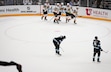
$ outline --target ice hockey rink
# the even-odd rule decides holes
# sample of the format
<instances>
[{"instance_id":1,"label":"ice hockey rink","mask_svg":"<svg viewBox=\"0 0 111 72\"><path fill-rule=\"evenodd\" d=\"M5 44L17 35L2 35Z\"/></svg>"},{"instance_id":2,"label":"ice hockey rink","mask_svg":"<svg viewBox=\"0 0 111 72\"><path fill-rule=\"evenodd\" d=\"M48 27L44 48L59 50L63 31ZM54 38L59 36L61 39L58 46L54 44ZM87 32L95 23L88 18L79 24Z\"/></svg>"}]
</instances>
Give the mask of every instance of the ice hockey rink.
<instances>
[{"instance_id":1,"label":"ice hockey rink","mask_svg":"<svg viewBox=\"0 0 111 72\"><path fill-rule=\"evenodd\" d=\"M48 17L48 19L47 21L41 20L41 17L39 16L11 16L9 17L0 17L0 60L3 61L14 61L21 64L23 72L111 72L111 22L96 20L81 18L77 18L77 24L73 24L73 23L72 19L70 22L66 23L65 22L65 17L63 17L62 16L61 21L59 24L53 23L53 21L52 17ZM104 51L108 51L107 53L103 52L101 52L101 58L100 56L101 63L93 62L92 63L93 51L93 47L92 43L95 36L98 36L98 38L101 42L101 46ZM63 56L57 56L55 53L55 48L52 42L53 38L56 37L60 36L65 34L66 38L61 44L61 48L60 51L62 55ZM0 72L18 72L15 66L7 66L9 67L0 66Z\"/></svg>"}]
</instances>

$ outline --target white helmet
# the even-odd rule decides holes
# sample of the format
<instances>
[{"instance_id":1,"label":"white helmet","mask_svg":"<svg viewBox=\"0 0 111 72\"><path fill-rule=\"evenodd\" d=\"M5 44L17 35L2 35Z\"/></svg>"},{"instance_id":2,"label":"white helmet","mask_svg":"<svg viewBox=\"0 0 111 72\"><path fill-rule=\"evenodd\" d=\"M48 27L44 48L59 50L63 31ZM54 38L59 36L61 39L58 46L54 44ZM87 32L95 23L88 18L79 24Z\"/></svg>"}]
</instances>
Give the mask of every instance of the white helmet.
<instances>
[{"instance_id":1,"label":"white helmet","mask_svg":"<svg viewBox=\"0 0 111 72\"><path fill-rule=\"evenodd\" d=\"M70 5L68 2L67 5Z\"/></svg>"},{"instance_id":2,"label":"white helmet","mask_svg":"<svg viewBox=\"0 0 111 72\"><path fill-rule=\"evenodd\" d=\"M59 5L59 3L56 4Z\"/></svg>"},{"instance_id":3,"label":"white helmet","mask_svg":"<svg viewBox=\"0 0 111 72\"><path fill-rule=\"evenodd\" d=\"M61 5L64 5L64 3L61 3Z\"/></svg>"}]
</instances>

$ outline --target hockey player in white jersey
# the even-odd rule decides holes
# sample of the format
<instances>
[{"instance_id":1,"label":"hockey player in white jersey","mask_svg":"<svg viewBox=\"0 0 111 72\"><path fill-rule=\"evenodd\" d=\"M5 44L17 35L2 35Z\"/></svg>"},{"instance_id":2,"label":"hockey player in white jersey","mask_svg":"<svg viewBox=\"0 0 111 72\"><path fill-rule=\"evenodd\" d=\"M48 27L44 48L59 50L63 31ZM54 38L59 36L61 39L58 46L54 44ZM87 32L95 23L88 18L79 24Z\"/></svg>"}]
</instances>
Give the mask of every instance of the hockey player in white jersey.
<instances>
[{"instance_id":1,"label":"hockey player in white jersey","mask_svg":"<svg viewBox=\"0 0 111 72\"><path fill-rule=\"evenodd\" d=\"M72 7L68 4L70 3L68 3L65 9L66 11L66 23L70 21L72 19L74 19L74 24L76 24L77 11L77 10L72 9Z\"/></svg>"},{"instance_id":2,"label":"hockey player in white jersey","mask_svg":"<svg viewBox=\"0 0 111 72\"><path fill-rule=\"evenodd\" d=\"M44 17L44 20L47 20L48 11L49 7L49 4L47 3L45 3L43 7L43 11L42 9L43 13L43 14L41 18L42 20Z\"/></svg>"},{"instance_id":3,"label":"hockey player in white jersey","mask_svg":"<svg viewBox=\"0 0 111 72\"><path fill-rule=\"evenodd\" d=\"M54 23L58 23L59 24L61 12L60 11L59 3L56 4L58 5L54 7L54 9L53 13L55 17L54 19Z\"/></svg>"},{"instance_id":4,"label":"hockey player in white jersey","mask_svg":"<svg viewBox=\"0 0 111 72\"><path fill-rule=\"evenodd\" d=\"M72 12L73 11L72 8L68 2L67 5L65 9L66 15L66 23L69 22L70 18L71 20L70 15Z\"/></svg>"},{"instance_id":5,"label":"hockey player in white jersey","mask_svg":"<svg viewBox=\"0 0 111 72\"><path fill-rule=\"evenodd\" d=\"M74 24L78 24L76 22L76 18L78 14L77 10L75 9L72 14L71 18L74 19Z\"/></svg>"},{"instance_id":6,"label":"hockey player in white jersey","mask_svg":"<svg viewBox=\"0 0 111 72\"><path fill-rule=\"evenodd\" d=\"M60 3L59 6L59 21L61 21L61 17L62 13L66 13L65 12L64 8L65 9L64 3Z\"/></svg>"},{"instance_id":7,"label":"hockey player in white jersey","mask_svg":"<svg viewBox=\"0 0 111 72\"><path fill-rule=\"evenodd\" d=\"M61 14L66 12L64 10L65 8L64 3L60 3L60 7L59 5Z\"/></svg>"}]
</instances>

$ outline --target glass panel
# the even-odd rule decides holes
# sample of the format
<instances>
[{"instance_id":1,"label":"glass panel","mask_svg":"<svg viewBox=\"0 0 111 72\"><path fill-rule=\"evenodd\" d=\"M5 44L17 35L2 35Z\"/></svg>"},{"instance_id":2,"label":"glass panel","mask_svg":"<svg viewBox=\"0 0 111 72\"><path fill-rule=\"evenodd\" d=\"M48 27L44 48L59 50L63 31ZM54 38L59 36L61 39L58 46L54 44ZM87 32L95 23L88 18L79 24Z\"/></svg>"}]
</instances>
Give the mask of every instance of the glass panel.
<instances>
[{"instance_id":1,"label":"glass panel","mask_svg":"<svg viewBox=\"0 0 111 72\"><path fill-rule=\"evenodd\" d=\"M56 3L64 3L64 5L68 5L66 4L68 3L73 6L77 6L86 7L98 8L105 9L110 9L111 11L111 0L0 0L0 6L11 5L36 5L40 4L44 5L44 3L48 2L51 4L49 5L54 5Z\"/></svg>"}]
</instances>

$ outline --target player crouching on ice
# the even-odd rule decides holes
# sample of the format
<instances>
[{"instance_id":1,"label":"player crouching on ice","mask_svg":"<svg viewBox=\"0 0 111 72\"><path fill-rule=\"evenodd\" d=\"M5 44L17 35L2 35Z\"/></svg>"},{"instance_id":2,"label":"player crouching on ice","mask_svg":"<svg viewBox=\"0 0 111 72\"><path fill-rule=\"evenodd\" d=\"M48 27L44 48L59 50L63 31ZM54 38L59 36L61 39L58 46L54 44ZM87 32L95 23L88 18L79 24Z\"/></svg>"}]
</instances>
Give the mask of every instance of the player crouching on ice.
<instances>
[{"instance_id":1,"label":"player crouching on ice","mask_svg":"<svg viewBox=\"0 0 111 72\"><path fill-rule=\"evenodd\" d=\"M66 36L61 36L57 37L53 39L53 43L55 47L55 50L56 54L61 56L60 51L59 52L61 42L65 39L66 39Z\"/></svg>"},{"instance_id":2,"label":"player crouching on ice","mask_svg":"<svg viewBox=\"0 0 111 72\"><path fill-rule=\"evenodd\" d=\"M93 43L94 50L93 57L93 61L95 61L95 57L97 53L98 54L97 61L98 62L100 62L100 59L101 51L103 51L103 49L101 49L100 43L100 39L99 41L97 36L95 36L95 40L94 38Z\"/></svg>"}]
</instances>

